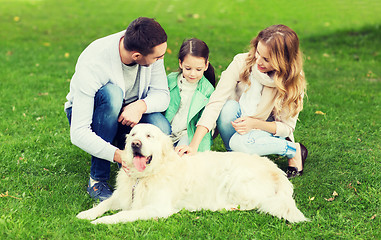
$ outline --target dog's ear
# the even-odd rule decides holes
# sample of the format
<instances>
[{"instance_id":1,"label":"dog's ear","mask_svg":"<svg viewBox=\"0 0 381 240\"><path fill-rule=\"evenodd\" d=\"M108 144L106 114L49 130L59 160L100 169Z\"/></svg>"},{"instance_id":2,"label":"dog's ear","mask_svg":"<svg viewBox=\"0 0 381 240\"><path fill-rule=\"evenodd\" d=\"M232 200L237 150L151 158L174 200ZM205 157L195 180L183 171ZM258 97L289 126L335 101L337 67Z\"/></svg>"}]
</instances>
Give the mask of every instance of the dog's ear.
<instances>
[{"instance_id":1,"label":"dog's ear","mask_svg":"<svg viewBox=\"0 0 381 240\"><path fill-rule=\"evenodd\" d=\"M125 138L126 140L129 136L130 138L130 134L125 134Z\"/></svg>"},{"instance_id":2,"label":"dog's ear","mask_svg":"<svg viewBox=\"0 0 381 240\"><path fill-rule=\"evenodd\" d=\"M127 141L130 136L130 134L125 134L125 137L123 139L124 141L123 144L125 150L126 148Z\"/></svg>"},{"instance_id":3,"label":"dog's ear","mask_svg":"<svg viewBox=\"0 0 381 240\"><path fill-rule=\"evenodd\" d=\"M163 134L162 141L161 140L162 144L162 149L163 153L162 151L163 156L169 155L173 153L174 152L174 148L173 143L171 139L168 135Z\"/></svg>"}]
</instances>

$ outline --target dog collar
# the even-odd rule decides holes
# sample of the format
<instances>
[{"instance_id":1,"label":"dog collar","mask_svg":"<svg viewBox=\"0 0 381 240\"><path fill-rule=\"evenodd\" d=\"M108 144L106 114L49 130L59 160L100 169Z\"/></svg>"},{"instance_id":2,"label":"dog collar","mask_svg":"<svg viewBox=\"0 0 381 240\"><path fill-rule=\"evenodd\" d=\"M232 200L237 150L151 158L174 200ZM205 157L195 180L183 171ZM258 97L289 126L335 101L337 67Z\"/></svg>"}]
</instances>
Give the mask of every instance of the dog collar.
<instances>
[{"instance_id":1,"label":"dog collar","mask_svg":"<svg viewBox=\"0 0 381 240\"><path fill-rule=\"evenodd\" d=\"M134 201L135 189L138 184L140 180L141 179L137 178L135 183L132 187L132 199L131 203Z\"/></svg>"}]
</instances>

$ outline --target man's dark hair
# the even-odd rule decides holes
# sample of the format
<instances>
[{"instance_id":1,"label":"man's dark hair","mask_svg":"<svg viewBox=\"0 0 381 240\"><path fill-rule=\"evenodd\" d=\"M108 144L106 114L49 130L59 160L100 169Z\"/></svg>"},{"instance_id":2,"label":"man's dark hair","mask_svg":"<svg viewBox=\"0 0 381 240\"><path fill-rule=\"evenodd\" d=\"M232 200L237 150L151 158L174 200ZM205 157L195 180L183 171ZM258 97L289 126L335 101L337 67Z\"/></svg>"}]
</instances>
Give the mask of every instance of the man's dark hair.
<instances>
[{"instance_id":1,"label":"man's dark hair","mask_svg":"<svg viewBox=\"0 0 381 240\"><path fill-rule=\"evenodd\" d=\"M161 43L167 42L167 35L165 31L158 22L151 18L143 17L139 17L130 23L126 30L123 43L126 50L131 51L136 51L140 53L145 56L153 52L153 48L158 45L163 44Z\"/></svg>"}]
</instances>

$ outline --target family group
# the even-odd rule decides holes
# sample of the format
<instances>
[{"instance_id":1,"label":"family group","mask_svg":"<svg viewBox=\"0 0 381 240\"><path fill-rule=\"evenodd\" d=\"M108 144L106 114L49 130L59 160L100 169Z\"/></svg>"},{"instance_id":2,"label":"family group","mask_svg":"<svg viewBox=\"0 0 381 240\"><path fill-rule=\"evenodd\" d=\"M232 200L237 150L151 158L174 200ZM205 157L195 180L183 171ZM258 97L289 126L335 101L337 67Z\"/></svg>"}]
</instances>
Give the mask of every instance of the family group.
<instances>
[{"instance_id":1,"label":"family group","mask_svg":"<svg viewBox=\"0 0 381 240\"><path fill-rule=\"evenodd\" d=\"M72 143L91 155L91 168L87 191L93 199L105 200L113 193L107 182L110 178L110 162L116 162L122 167L121 155L124 147L126 134L138 123L149 123L157 126L165 133L171 136L175 148L179 155L188 154L210 150L214 136L219 133L227 151L237 151L251 154L266 155L276 154L288 158L287 178L292 178L303 174L303 168L308 152L303 144L295 142L293 134L299 114L303 107L303 100L306 90L306 82L303 70L303 63L297 34L290 28L284 25L273 25L264 29L251 40L249 52L237 54L217 82L214 70L209 58L209 48L205 42L196 38L185 39L178 52L179 67L178 72L166 73L163 59L167 49L167 34L160 24L152 18L140 17L130 23L126 30L95 40L79 56L71 82L65 105L65 110L70 126L70 136Z\"/></svg>"}]
</instances>

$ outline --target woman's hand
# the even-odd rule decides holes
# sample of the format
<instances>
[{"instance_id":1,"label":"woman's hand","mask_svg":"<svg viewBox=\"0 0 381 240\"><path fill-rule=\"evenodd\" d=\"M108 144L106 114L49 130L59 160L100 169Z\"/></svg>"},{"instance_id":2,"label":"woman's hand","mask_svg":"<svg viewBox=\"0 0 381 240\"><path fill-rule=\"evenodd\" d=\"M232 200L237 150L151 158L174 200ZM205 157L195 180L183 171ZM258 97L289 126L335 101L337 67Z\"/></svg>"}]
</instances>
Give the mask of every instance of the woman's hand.
<instances>
[{"instance_id":1,"label":"woman's hand","mask_svg":"<svg viewBox=\"0 0 381 240\"><path fill-rule=\"evenodd\" d=\"M241 117L232 122L231 122L233 127L239 134L243 135L254 129L258 129L261 130L274 134L276 133L276 123L274 122L270 122L264 121L250 117Z\"/></svg>"},{"instance_id":2,"label":"woman's hand","mask_svg":"<svg viewBox=\"0 0 381 240\"><path fill-rule=\"evenodd\" d=\"M263 122L260 120L249 117L240 117L242 118L237 118L235 121L231 122L234 129L241 135L243 135L254 129L258 129L259 127L260 122Z\"/></svg>"}]
</instances>

